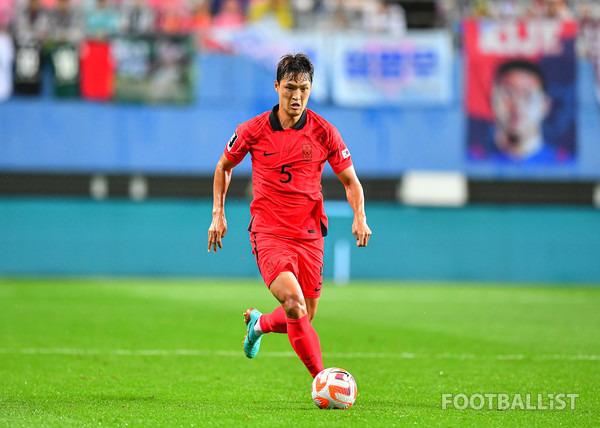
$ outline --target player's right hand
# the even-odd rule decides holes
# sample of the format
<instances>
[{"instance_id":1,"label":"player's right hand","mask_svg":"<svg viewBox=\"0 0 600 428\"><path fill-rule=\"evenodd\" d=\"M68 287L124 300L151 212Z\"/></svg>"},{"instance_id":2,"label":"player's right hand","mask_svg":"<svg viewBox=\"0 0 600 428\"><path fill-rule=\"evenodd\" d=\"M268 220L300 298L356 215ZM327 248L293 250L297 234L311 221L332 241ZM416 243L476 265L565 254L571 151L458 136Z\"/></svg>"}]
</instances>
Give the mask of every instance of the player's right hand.
<instances>
[{"instance_id":1,"label":"player's right hand","mask_svg":"<svg viewBox=\"0 0 600 428\"><path fill-rule=\"evenodd\" d=\"M222 250L222 239L225 235L227 230L227 222L224 213L220 215L214 215L213 219L208 231L208 253L212 250L216 253L217 251L217 247Z\"/></svg>"},{"instance_id":2,"label":"player's right hand","mask_svg":"<svg viewBox=\"0 0 600 428\"><path fill-rule=\"evenodd\" d=\"M352 230L353 234L357 240L357 247L366 247L372 234L371 230L367 224L365 215L359 217L355 216L353 221Z\"/></svg>"}]
</instances>

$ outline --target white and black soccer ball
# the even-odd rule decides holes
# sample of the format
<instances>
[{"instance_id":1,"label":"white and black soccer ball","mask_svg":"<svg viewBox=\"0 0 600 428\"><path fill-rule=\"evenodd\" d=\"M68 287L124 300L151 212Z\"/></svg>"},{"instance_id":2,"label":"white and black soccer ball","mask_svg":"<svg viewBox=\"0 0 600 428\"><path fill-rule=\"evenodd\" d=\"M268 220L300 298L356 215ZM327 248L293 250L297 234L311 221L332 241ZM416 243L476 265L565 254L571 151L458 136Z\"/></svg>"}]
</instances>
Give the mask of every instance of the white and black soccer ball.
<instances>
[{"instance_id":1,"label":"white and black soccer ball","mask_svg":"<svg viewBox=\"0 0 600 428\"><path fill-rule=\"evenodd\" d=\"M327 368L320 372L314 379L312 385L312 396L313 400L318 407L322 409L347 409L351 407L357 396L357 385L352 375L347 371L341 368L335 367Z\"/></svg>"}]
</instances>

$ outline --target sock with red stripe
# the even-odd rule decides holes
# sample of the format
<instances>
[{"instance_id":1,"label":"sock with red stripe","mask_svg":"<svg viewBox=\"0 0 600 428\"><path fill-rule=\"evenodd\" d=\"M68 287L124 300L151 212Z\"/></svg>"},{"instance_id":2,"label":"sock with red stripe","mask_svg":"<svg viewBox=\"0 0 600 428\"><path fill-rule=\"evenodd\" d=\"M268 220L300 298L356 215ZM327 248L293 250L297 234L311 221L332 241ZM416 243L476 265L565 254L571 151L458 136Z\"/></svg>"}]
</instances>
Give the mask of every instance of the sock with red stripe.
<instances>
[{"instance_id":1,"label":"sock with red stripe","mask_svg":"<svg viewBox=\"0 0 600 428\"><path fill-rule=\"evenodd\" d=\"M293 348L305 365L313 378L323 369L322 357L320 343L318 335L310 323L307 315L299 319L287 319L287 331L288 337Z\"/></svg>"},{"instance_id":2,"label":"sock with red stripe","mask_svg":"<svg viewBox=\"0 0 600 428\"><path fill-rule=\"evenodd\" d=\"M259 319L260 327L263 333L268 333L272 332L281 333L287 333L287 320L285 312L282 306L277 306L275 310L268 314L262 314Z\"/></svg>"}]
</instances>

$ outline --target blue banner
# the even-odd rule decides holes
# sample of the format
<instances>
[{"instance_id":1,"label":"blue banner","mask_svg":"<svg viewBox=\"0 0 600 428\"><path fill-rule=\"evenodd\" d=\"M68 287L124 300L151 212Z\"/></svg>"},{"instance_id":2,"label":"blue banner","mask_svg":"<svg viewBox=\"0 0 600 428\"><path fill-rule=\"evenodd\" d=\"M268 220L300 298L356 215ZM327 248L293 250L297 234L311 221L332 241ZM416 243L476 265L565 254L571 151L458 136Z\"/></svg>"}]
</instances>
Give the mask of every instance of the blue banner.
<instances>
[{"instance_id":1,"label":"blue banner","mask_svg":"<svg viewBox=\"0 0 600 428\"><path fill-rule=\"evenodd\" d=\"M335 47L333 51L332 99L337 105L361 107L359 106L446 105L452 100L452 43L450 34L445 31L411 31L402 39L391 37L370 37L358 34L354 35L338 34L335 38Z\"/></svg>"}]
</instances>

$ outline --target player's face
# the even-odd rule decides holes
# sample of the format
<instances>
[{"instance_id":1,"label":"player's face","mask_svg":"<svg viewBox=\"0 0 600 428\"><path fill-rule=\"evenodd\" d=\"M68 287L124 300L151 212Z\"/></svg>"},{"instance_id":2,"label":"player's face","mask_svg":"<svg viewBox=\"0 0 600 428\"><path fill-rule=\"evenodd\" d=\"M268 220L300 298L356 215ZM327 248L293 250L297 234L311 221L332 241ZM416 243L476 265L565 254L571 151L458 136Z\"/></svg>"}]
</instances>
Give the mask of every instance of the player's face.
<instances>
[{"instance_id":1,"label":"player's face","mask_svg":"<svg viewBox=\"0 0 600 428\"><path fill-rule=\"evenodd\" d=\"M286 76L279 81L275 81L275 88L279 95L279 105L280 111L290 118L299 118L303 112L307 105L312 86L310 81L306 75L299 75L294 77L290 76Z\"/></svg>"},{"instance_id":2,"label":"player's face","mask_svg":"<svg viewBox=\"0 0 600 428\"><path fill-rule=\"evenodd\" d=\"M538 76L528 71L514 70L505 74L495 85L492 95L492 105L495 116L496 124L500 130L515 140L521 140L540 133L542 122L549 112L550 106L550 100L546 95Z\"/></svg>"}]
</instances>

